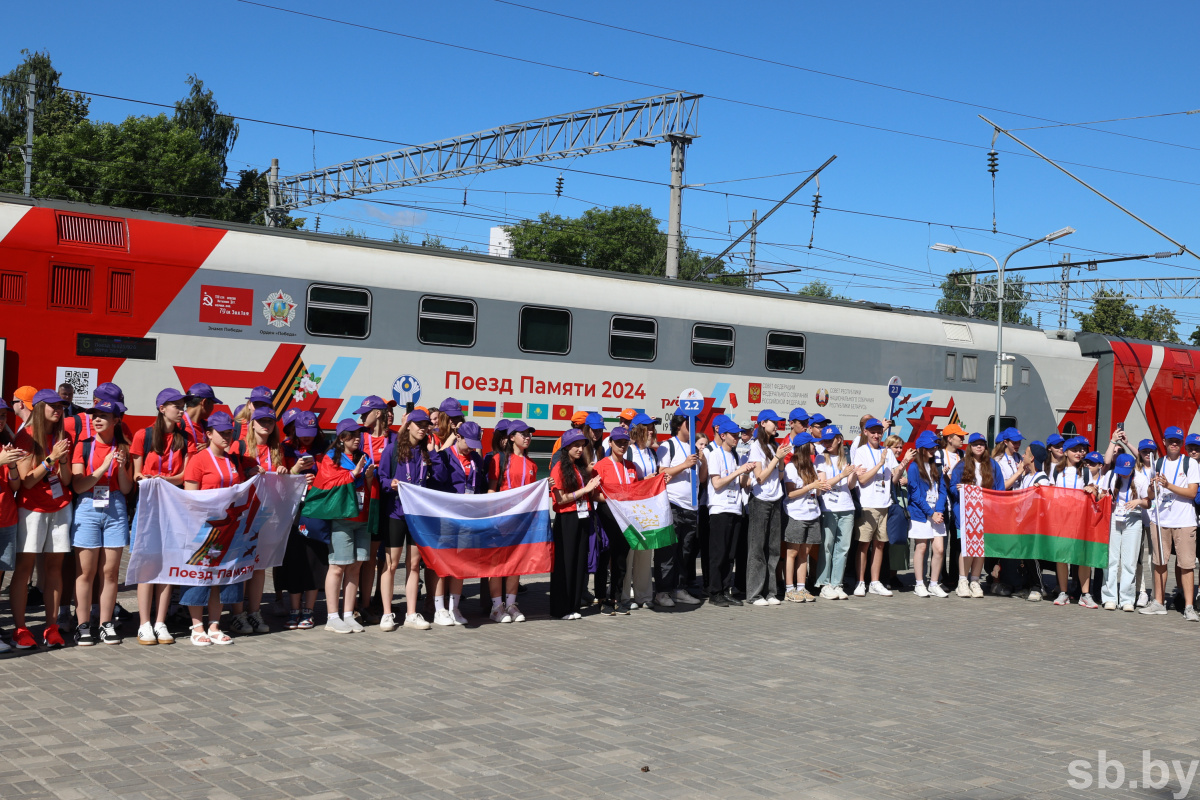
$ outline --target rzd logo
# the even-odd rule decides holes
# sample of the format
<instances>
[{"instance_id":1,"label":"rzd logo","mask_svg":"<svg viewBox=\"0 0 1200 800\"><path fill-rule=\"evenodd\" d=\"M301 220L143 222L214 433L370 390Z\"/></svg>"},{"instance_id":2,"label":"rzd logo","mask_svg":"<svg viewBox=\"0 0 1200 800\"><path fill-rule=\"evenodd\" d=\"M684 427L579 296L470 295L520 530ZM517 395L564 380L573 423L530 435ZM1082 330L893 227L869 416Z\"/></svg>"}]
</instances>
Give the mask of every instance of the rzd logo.
<instances>
[{"instance_id":1,"label":"rzd logo","mask_svg":"<svg viewBox=\"0 0 1200 800\"><path fill-rule=\"evenodd\" d=\"M761 398L762 390L761 383L750 383L748 386L748 403L757 405L762 402Z\"/></svg>"}]
</instances>

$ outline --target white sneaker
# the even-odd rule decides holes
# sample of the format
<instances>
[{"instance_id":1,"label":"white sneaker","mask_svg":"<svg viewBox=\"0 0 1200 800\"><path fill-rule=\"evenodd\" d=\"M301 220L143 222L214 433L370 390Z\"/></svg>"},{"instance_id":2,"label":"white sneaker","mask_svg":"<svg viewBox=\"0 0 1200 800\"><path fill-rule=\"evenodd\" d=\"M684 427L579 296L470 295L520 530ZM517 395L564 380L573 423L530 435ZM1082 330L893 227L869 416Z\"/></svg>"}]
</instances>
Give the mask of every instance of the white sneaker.
<instances>
[{"instance_id":1,"label":"white sneaker","mask_svg":"<svg viewBox=\"0 0 1200 800\"><path fill-rule=\"evenodd\" d=\"M137 639L139 645L158 645L158 640L152 624L148 622L143 624L138 628Z\"/></svg>"},{"instance_id":2,"label":"white sneaker","mask_svg":"<svg viewBox=\"0 0 1200 800\"><path fill-rule=\"evenodd\" d=\"M844 588L840 584L834 587L837 595L837 600L847 600L849 597L844 590Z\"/></svg>"},{"instance_id":3,"label":"white sneaker","mask_svg":"<svg viewBox=\"0 0 1200 800\"><path fill-rule=\"evenodd\" d=\"M228 628L230 632L241 635L248 635L254 633L254 628L249 621L247 613L244 612L233 616L230 622Z\"/></svg>"},{"instance_id":4,"label":"white sneaker","mask_svg":"<svg viewBox=\"0 0 1200 800\"><path fill-rule=\"evenodd\" d=\"M467 626L467 621L458 608L454 608L450 613L454 623L457 626Z\"/></svg>"},{"instance_id":5,"label":"white sneaker","mask_svg":"<svg viewBox=\"0 0 1200 800\"><path fill-rule=\"evenodd\" d=\"M859 597L864 597L867 591L866 584L861 580L857 585L853 593L854 596Z\"/></svg>"},{"instance_id":6,"label":"white sneaker","mask_svg":"<svg viewBox=\"0 0 1200 800\"><path fill-rule=\"evenodd\" d=\"M433 625L447 627L453 627L455 623L449 611L445 609L436 610L433 621Z\"/></svg>"},{"instance_id":7,"label":"white sneaker","mask_svg":"<svg viewBox=\"0 0 1200 800\"><path fill-rule=\"evenodd\" d=\"M1129 612L1131 613L1135 611L1134 603L1127 602L1121 606L1121 610L1124 612Z\"/></svg>"},{"instance_id":8,"label":"white sneaker","mask_svg":"<svg viewBox=\"0 0 1200 800\"><path fill-rule=\"evenodd\" d=\"M517 623L523 622L527 619L515 602L514 603L508 604L505 610L506 614L510 617L512 622ZM580 614L576 613L576 618L581 618Z\"/></svg>"},{"instance_id":9,"label":"white sneaker","mask_svg":"<svg viewBox=\"0 0 1200 800\"><path fill-rule=\"evenodd\" d=\"M398 627L394 613L390 613L382 615L379 626L382 631L389 632L393 631Z\"/></svg>"},{"instance_id":10,"label":"white sneaker","mask_svg":"<svg viewBox=\"0 0 1200 800\"><path fill-rule=\"evenodd\" d=\"M419 613L414 613L406 615L403 627L418 630L428 630L432 627L428 621Z\"/></svg>"},{"instance_id":11,"label":"white sneaker","mask_svg":"<svg viewBox=\"0 0 1200 800\"><path fill-rule=\"evenodd\" d=\"M330 616L325 626L325 630L341 634L349 634L354 632L352 628L339 616Z\"/></svg>"},{"instance_id":12,"label":"white sneaker","mask_svg":"<svg viewBox=\"0 0 1200 800\"><path fill-rule=\"evenodd\" d=\"M512 623L512 618L507 612L503 605L495 605L489 615L489 617L493 622L500 623Z\"/></svg>"},{"instance_id":13,"label":"white sneaker","mask_svg":"<svg viewBox=\"0 0 1200 800\"><path fill-rule=\"evenodd\" d=\"M756 606L762 606L764 607L769 605L767 599L760 597L751 601L751 605Z\"/></svg>"},{"instance_id":14,"label":"white sneaker","mask_svg":"<svg viewBox=\"0 0 1200 800\"><path fill-rule=\"evenodd\" d=\"M1106 601L1103 605L1104 610L1116 610L1118 604L1114 601Z\"/></svg>"},{"instance_id":15,"label":"white sneaker","mask_svg":"<svg viewBox=\"0 0 1200 800\"><path fill-rule=\"evenodd\" d=\"M766 599L767 605L774 606L781 605L781 601L776 597L772 595Z\"/></svg>"},{"instance_id":16,"label":"white sneaker","mask_svg":"<svg viewBox=\"0 0 1200 800\"><path fill-rule=\"evenodd\" d=\"M960 576L955 592L958 597L965 598L969 598L972 596L968 579L964 576Z\"/></svg>"},{"instance_id":17,"label":"white sneaker","mask_svg":"<svg viewBox=\"0 0 1200 800\"><path fill-rule=\"evenodd\" d=\"M930 593L923 582L916 582L914 590L914 595L917 597L926 598L930 597Z\"/></svg>"},{"instance_id":18,"label":"white sneaker","mask_svg":"<svg viewBox=\"0 0 1200 800\"><path fill-rule=\"evenodd\" d=\"M153 625L153 631L157 640L158 644L166 645L175 643L175 637L169 631L165 623L160 622Z\"/></svg>"},{"instance_id":19,"label":"white sneaker","mask_svg":"<svg viewBox=\"0 0 1200 800\"><path fill-rule=\"evenodd\" d=\"M820 599L835 600L839 598L836 591L831 585L827 584L821 588L819 595Z\"/></svg>"},{"instance_id":20,"label":"white sneaker","mask_svg":"<svg viewBox=\"0 0 1200 800\"><path fill-rule=\"evenodd\" d=\"M0 639L0 653L4 653L12 651L12 646Z\"/></svg>"},{"instance_id":21,"label":"white sneaker","mask_svg":"<svg viewBox=\"0 0 1200 800\"><path fill-rule=\"evenodd\" d=\"M1149 597L1147 591L1143 591L1138 594L1136 601L1136 607L1141 608L1145 607L1149 602Z\"/></svg>"},{"instance_id":22,"label":"white sneaker","mask_svg":"<svg viewBox=\"0 0 1200 800\"><path fill-rule=\"evenodd\" d=\"M981 584L977 581L971 581L969 585L970 595L973 598L984 598L984 593Z\"/></svg>"},{"instance_id":23,"label":"white sneaker","mask_svg":"<svg viewBox=\"0 0 1200 800\"><path fill-rule=\"evenodd\" d=\"M675 607L675 602L667 592L660 592L655 595L654 601L656 605L666 607Z\"/></svg>"},{"instance_id":24,"label":"white sneaker","mask_svg":"<svg viewBox=\"0 0 1200 800\"><path fill-rule=\"evenodd\" d=\"M577 612L572 613L572 618L577 620L582 618L582 617L581 613Z\"/></svg>"},{"instance_id":25,"label":"white sneaker","mask_svg":"<svg viewBox=\"0 0 1200 800\"><path fill-rule=\"evenodd\" d=\"M1036 589L1031 589L1026 598L1027 602L1039 602L1043 600L1043 596L1042 592Z\"/></svg>"},{"instance_id":26,"label":"white sneaker","mask_svg":"<svg viewBox=\"0 0 1200 800\"><path fill-rule=\"evenodd\" d=\"M1069 595L1065 592L1060 592L1057 598L1053 601L1053 605L1060 606L1070 605L1070 599Z\"/></svg>"},{"instance_id":27,"label":"white sneaker","mask_svg":"<svg viewBox=\"0 0 1200 800\"><path fill-rule=\"evenodd\" d=\"M701 603L701 601L693 596L685 589L678 589L673 594L673 599L678 603L686 605L697 605Z\"/></svg>"},{"instance_id":28,"label":"white sneaker","mask_svg":"<svg viewBox=\"0 0 1200 800\"><path fill-rule=\"evenodd\" d=\"M872 581L869 588L869 593L881 596L892 596L893 593L888 589L879 581Z\"/></svg>"},{"instance_id":29,"label":"white sneaker","mask_svg":"<svg viewBox=\"0 0 1200 800\"><path fill-rule=\"evenodd\" d=\"M574 620L577 616L573 613L569 613L560 618L565 621Z\"/></svg>"},{"instance_id":30,"label":"white sneaker","mask_svg":"<svg viewBox=\"0 0 1200 800\"><path fill-rule=\"evenodd\" d=\"M930 582L928 586L928 591L931 596L939 598L946 598L950 595L942 588L938 582Z\"/></svg>"},{"instance_id":31,"label":"white sneaker","mask_svg":"<svg viewBox=\"0 0 1200 800\"><path fill-rule=\"evenodd\" d=\"M354 618L353 613L349 618L343 617L343 622L350 628L351 632L357 633L365 631L365 627Z\"/></svg>"}]
</instances>

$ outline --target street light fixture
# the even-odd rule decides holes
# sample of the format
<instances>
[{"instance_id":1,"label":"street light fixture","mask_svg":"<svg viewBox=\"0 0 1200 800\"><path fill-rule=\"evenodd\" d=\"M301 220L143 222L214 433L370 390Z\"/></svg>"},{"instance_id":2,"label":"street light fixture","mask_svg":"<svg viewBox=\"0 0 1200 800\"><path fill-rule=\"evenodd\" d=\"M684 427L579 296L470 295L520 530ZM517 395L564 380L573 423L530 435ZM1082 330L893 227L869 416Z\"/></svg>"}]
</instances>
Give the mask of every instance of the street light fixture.
<instances>
[{"instance_id":1,"label":"street light fixture","mask_svg":"<svg viewBox=\"0 0 1200 800\"><path fill-rule=\"evenodd\" d=\"M1004 359L1002 349L1004 290L1004 270L1010 258L1021 251L1044 242L1051 242L1076 232L1074 228L1067 226L1036 240L1032 240L1010 252L1001 262L989 253L968 249L953 245L938 243L931 246L932 250L951 253L969 253L989 258L997 265L997 327L996 360L994 379L995 383L995 394L993 436L993 446L999 431L1001 416L1001 385L1002 367Z\"/></svg>"}]
</instances>

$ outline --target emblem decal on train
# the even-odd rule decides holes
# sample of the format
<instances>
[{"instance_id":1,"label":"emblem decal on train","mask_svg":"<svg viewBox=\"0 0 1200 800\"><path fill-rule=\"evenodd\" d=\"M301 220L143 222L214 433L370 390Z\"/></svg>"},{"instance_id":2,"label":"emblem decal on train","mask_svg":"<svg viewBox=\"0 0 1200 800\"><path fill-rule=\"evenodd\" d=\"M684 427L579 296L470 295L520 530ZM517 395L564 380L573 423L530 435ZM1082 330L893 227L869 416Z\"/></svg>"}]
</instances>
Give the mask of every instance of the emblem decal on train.
<instances>
[{"instance_id":1,"label":"emblem decal on train","mask_svg":"<svg viewBox=\"0 0 1200 800\"><path fill-rule=\"evenodd\" d=\"M254 296L254 290L249 288L202 285L199 310L199 321L209 323L244 325L251 325Z\"/></svg>"},{"instance_id":2,"label":"emblem decal on train","mask_svg":"<svg viewBox=\"0 0 1200 800\"><path fill-rule=\"evenodd\" d=\"M392 385L392 394L394 399L398 405L403 406L410 402L415 404L419 402L421 395L421 384L415 376L405 374L398 377Z\"/></svg>"},{"instance_id":3,"label":"emblem decal on train","mask_svg":"<svg viewBox=\"0 0 1200 800\"><path fill-rule=\"evenodd\" d=\"M756 405L762 402L762 383L749 383L748 388L748 403Z\"/></svg>"},{"instance_id":4,"label":"emblem decal on train","mask_svg":"<svg viewBox=\"0 0 1200 800\"><path fill-rule=\"evenodd\" d=\"M297 304L293 302L292 297L281 290L267 296L263 303L263 313L268 325L278 328L290 327L296 313Z\"/></svg>"},{"instance_id":5,"label":"emblem decal on train","mask_svg":"<svg viewBox=\"0 0 1200 800\"><path fill-rule=\"evenodd\" d=\"M829 403L829 392L825 389L820 389L816 392L815 401L818 406L823 408Z\"/></svg>"}]
</instances>

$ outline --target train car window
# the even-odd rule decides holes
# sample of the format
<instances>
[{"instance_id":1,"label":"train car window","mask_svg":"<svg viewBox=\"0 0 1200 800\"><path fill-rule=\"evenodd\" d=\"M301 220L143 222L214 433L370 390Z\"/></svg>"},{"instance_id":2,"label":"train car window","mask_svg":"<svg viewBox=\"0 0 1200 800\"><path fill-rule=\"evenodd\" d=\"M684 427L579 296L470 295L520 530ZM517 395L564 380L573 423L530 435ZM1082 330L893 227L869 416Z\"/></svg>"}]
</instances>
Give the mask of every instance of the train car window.
<instances>
[{"instance_id":1,"label":"train car window","mask_svg":"<svg viewBox=\"0 0 1200 800\"><path fill-rule=\"evenodd\" d=\"M957 355L954 353L947 353L945 363L945 381L954 381L956 377L957 359Z\"/></svg>"},{"instance_id":2,"label":"train car window","mask_svg":"<svg viewBox=\"0 0 1200 800\"><path fill-rule=\"evenodd\" d=\"M108 300L108 314L132 314L134 303L133 297L134 285L134 274L132 270L111 269L109 273Z\"/></svg>"},{"instance_id":3,"label":"train car window","mask_svg":"<svg viewBox=\"0 0 1200 800\"><path fill-rule=\"evenodd\" d=\"M800 373L804 371L805 361L805 336L800 334L772 331L767 334L766 347L766 369L770 371Z\"/></svg>"},{"instance_id":4,"label":"train car window","mask_svg":"<svg viewBox=\"0 0 1200 800\"><path fill-rule=\"evenodd\" d=\"M522 351L529 352L555 354L568 354L571 346L571 313L564 309L527 306L521 309L519 325L519 346Z\"/></svg>"},{"instance_id":5,"label":"train car window","mask_svg":"<svg viewBox=\"0 0 1200 800\"><path fill-rule=\"evenodd\" d=\"M312 335L364 339L370 335L372 296L368 290L359 288L313 284L308 289L306 316L306 331Z\"/></svg>"},{"instance_id":6,"label":"train car window","mask_svg":"<svg viewBox=\"0 0 1200 800\"><path fill-rule=\"evenodd\" d=\"M657 331L657 321L649 318L614 316L610 320L609 352L610 358L624 360L654 361L656 357Z\"/></svg>"},{"instance_id":7,"label":"train car window","mask_svg":"<svg viewBox=\"0 0 1200 800\"><path fill-rule=\"evenodd\" d=\"M734 359L734 331L732 327L697 324L693 327L691 355L693 364L701 366L731 367Z\"/></svg>"},{"instance_id":8,"label":"train car window","mask_svg":"<svg viewBox=\"0 0 1200 800\"><path fill-rule=\"evenodd\" d=\"M1030 368L1021 368L1020 373L1020 381L1021 385L1030 385Z\"/></svg>"},{"instance_id":9,"label":"train car window","mask_svg":"<svg viewBox=\"0 0 1200 800\"><path fill-rule=\"evenodd\" d=\"M1062 435L1067 438L1077 435L1077 427L1073 421L1069 421L1063 426Z\"/></svg>"},{"instance_id":10,"label":"train car window","mask_svg":"<svg viewBox=\"0 0 1200 800\"><path fill-rule=\"evenodd\" d=\"M70 265L53 264L51 268L51 282L49 300L49 307L57 309L83 311L91 311L91 267Z\"/></svg>"},{"instance_id":11,"label":"train car window","mask_svg":"<svg viewBox=\"0 0 1200 800\"><path fill-rule=\"evenodd\" d=\"M995 419L994 415L988 417L987 432L989 447L995 446L995 432L994 427ZM1010 427L1017 428L1017 417L1007 416L1001 415L1001 425L1000 430L1002 431Z\"/></svg>"},{"instance_id":12,"label":"train car window","mask_svg":"<svg viewBox=\"0 0 1200 800\"><path fill-rule=\"evenodd\" d=\"M530 445L527 455L537 467L537 479L549 478L553 453L553 446L558 437L554 435L546 436L534 435L531 439Z\"/></svg>"},{"instance_id":13,"label":"train car window","mask_svg":"<svg viewBox=\"0 0 1200 800\"><path fill-rule=\"evenodd\" d=\"M418 326L418 338L421 343L457 347L471 347L475 344L476 336L477 307L474 301L463 299L427 296L420 299Z\"/></svg>"},{"instance_id":14,"label":"train car window","mask_svg":"<svg viewBox=\"0 0 1200 800\"><path fill-rule=\"evenodd\" d=\"M977 356L969 355L962 356L962 373L961 380L974 383L977 379L977 364L978 360Z\"/></svg>"},{"instance_id":15,"label":"train car window","mask_svg":"<svg viewBox=\"0 0 1200 800\"><path fill-rule=\"evenodd\" d=\"M16 304L24 304L26 292L26 277L24 272L6 272L0 272L0 302Z\"/></svg>"}]
</instances>

